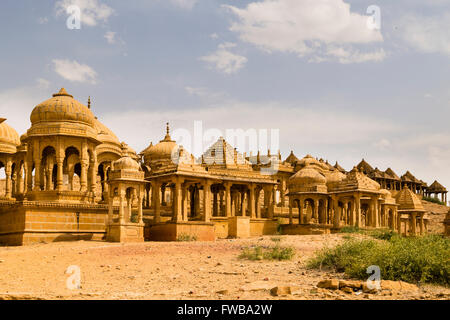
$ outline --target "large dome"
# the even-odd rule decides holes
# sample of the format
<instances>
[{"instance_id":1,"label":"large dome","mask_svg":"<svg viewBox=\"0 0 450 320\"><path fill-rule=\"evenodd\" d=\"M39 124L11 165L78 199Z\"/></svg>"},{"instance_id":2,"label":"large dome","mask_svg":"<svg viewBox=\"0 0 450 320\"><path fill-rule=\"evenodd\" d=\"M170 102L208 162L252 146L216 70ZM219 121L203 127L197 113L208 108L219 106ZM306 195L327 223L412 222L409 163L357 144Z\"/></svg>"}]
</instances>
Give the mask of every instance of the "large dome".
<instances>
[{"instance_id":1,"label":"large dome","mask_svg":"<svg viewBox=\"0 0 450 320\"><path fill-rule=\"evenodd\" d=\"M10 126L9 125L5 123L6 118L0 118L0 152L7 153L15 153L16 151L16 147L20 145L20 141L18 133Z\"/></svg>"},{"instance_id":2,"label":"large dome","mask_svg":"<svg viewBox=\"0 0 450 320\"><path fill-rule=\"evenodd\" d=\"M155 145L151 145L142 152L144 156L145 162L159 160L168 160L172 159L172 153L178 151L178 146L175 141L171 140L169 132L169 127L167 123L167 132L165 138Z\"/></svg>"},{"instance_id":3,"label":"large dome","mask_svg":"<svg viewBox=\"0 0 450 320\"><path fill-rule=\"evenodd\" d=\"M75 99L62 88L58 93L54 94L52 98L41 103L34 108L30 116L32 124L31 128L27 132L28 138L35 136L45 136L64 135L82 137L87 137L97 141L97 132L95 126L95 117L90 109Z\"/></svg>"},{"instance_id":4,"label":"large dome","mask_svg":"<svg viewBox=\"0 0 450 320\"><path fill-rule=\"evenodd\" d=\"M74 99L72 95L68 94L63 87L59 92L53 95L53 97L37 105L33 110L30 117L32 124L36 124L40 122L53 122L70 121L83 123L94 127L95 118L90 109L78 101Z\"/></svg>"},{"instance_id":5,"label":"large dome","mask_svg":"<svg viewBox=\"0 0 450 320\"><path fill-rule=\"evenodd\" d=\"M325 177L315 169L311 167L305 167L288 179L288 187L290 192L297 192L320 191L326 191L326 183L327 181Z\"/></svg>"}]
</instances>

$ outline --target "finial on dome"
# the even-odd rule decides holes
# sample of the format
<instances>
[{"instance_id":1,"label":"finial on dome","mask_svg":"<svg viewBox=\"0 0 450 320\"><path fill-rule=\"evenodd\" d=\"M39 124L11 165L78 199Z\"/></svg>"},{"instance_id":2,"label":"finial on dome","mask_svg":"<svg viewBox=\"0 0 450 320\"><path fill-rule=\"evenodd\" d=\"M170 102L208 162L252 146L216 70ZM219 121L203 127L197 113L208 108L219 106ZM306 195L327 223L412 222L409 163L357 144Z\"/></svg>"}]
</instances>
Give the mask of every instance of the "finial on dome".
<instances>
[{"instance_id":1,"label":"finial on dome","mask_svg":"<svg viewBox=\"0 0 450 320\"><path fill-rule=\"evenodd\" d=\"M89 95L88 98L88 108L91 109L91 100Z\"/></svg>"},{"instance_id":2,"label":"finial on dome","mask_svg":"<svg viewBox=\"0 0 450 320\"><path fill-rule=\"evenodd\" d=\"M169 122L167 122L166 125L166 133L164 141L171 141L170 132Z\"/></svg>"},{"instance_id":3,"label":"finial on dome","mask_svg":"<svg viewBox=\"0 0 450 320\"><path fill-rule=\"evenodd\" d=\"M60 96L66 96L74 98L73 97L73 96L67 93L66 89L65 88L61 88L58 93L53 94L53 97Z\"/></svg>"}]
</instances>

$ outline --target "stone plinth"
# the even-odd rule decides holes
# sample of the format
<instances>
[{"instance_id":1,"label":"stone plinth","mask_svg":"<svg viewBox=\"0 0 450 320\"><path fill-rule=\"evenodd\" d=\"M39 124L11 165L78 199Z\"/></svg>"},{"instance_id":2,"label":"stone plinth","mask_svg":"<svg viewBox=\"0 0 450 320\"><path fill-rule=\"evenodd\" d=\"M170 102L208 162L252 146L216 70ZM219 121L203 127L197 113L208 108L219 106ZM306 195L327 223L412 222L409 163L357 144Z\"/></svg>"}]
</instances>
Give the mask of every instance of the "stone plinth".
<instances>
[{"instance_id":1,"label":"stone plinth","mask_svg":"<svg viewBox=\"0 0 450 320\"><path fill-rule=\"evenodd\" d=\"M316 224L303 224L299 225L294 224L292 225L286 224L288 225L282 225L281 228L282 229L281 233L285 235L305 235L324 234L328 234L333 233L332 226L327 226Z\"/></svg>"},{"instance_id":2,"label":"stone plinth","mask_svg":"<svg viewBox=\"0 0 450 320\"><path fill-rule=\"evenodd\" d=\"M198 241L215 241L214 224L210 222L193 221L185 222L174 222L170 221L170 222L155 224L148 226L149 230L145 233L149 236L148 240L155 241L175 241L181 237L179 236L187 236L194 237Z\"/></svg>"},{"instance_id":3,"label":"stone plinth","mask_svg":"<svg viewBox=\"0 0 450 320\"><path fill-rule=\"evenodd\" d=\"M135 223L129 222L131 223L121 223L117 222L109 225L107 231L106 241L113 242L144 242L144 224Z\"/></svg>"},{"instance_id":4,"label":"stone plinth","mask_svg":"<svg viewBox=\"0 0 450 320\"><path fill-rule=\"evenodd\" d=\"M246 238L250 237L250 217L237 216L233 216L228 218L228 233L230 237L237 238Z\"/></svg>"}]
</instances>

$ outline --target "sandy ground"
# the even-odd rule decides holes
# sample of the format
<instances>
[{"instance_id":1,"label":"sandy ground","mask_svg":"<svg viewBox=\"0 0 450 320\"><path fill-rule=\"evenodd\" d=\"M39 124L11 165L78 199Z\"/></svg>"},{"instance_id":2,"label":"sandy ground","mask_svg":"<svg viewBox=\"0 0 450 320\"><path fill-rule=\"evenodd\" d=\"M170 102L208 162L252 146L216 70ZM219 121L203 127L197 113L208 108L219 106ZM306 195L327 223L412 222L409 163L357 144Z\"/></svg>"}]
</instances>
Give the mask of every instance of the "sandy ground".
<instances>
[{"instance_id":1,"label":"sandy ground","mask_svg":"<svg viewBox=\"0 0 450 320\"><path fill-rule=\"evenodd\" d=\"M422 286L419 293L403 293L391 295L368 294L352 295L341 292L315 288L321 279L334 278L343 278L342 274L306 269L305 262L315 251L326 246L333 246L342 240L342 235L280 236L282 245L295 246L297 253L292 261L250 261L237 259L242 247L253 245L273 245L272 236L267 236L248 239L217 240L216 242L148 242L137 244L120 244L86 241L60 243L40 244L23 247L0 247L0 298L37 299L449 299L450 289L437 286ZM272 287L282 285L295 285L301 288L299 294L281 297L272 297L268 289L264 290L250 291L251 288ZM81 271L81 289L68 290L66 284L69 275L65 272L70 265L79 266ZM226 290L223 295L216 292Z\"/></svg>"}]
</instances>

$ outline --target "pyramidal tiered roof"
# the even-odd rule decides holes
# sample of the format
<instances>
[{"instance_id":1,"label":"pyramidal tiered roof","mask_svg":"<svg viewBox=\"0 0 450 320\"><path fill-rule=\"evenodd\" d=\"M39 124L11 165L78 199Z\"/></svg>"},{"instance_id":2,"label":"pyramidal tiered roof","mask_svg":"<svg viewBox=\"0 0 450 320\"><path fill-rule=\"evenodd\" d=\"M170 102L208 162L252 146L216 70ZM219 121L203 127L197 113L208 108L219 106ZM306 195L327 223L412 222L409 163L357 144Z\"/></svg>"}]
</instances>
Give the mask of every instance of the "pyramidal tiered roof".
<instances>
[{"instance_id":1,"label":"pyramidal tiered roof","mask_svg":"<svg viewBox=\"0 0 450 320\"><path fill-rule=\"evenodd\" d=\"M432 192L445 192L447 191L445 187L436 180L428 187L427 191Z\"/></svg>"},{"instance_id":2,"label":"pyramidal tiered roof","mask_svg":"<svg viewBox=\"0 0 450 320\"><path fill-rule=\"evenodd\" d=\"M407 171L406 172L405 174L401 176L401 180L407 182L421 183L421 181L416 178L411 172Z\"/></svg>"},{"instance_id":3,"label":"pyramidal tiered roof","mask_svg":"<svg viewBox=\"0 0 450 320\"><path fill-rule=\"evenodd\" d=\"M340 171L340 172L344 173L346 172L344 168L339 165L337 161L336 160L336 164L335 162L334 168Z\"/></svg>"},{"instance_id":4,"label":"pyramidal tiered roof","mask_svg":"<svg viewBox=\"0 0 450 320\"><path fill-rule=\"evenodd\" d=\"M293 165L298 161L300 160L295 156L295 155L291 149L291 152L289 156L285 159L285 162L289 163Z\"/></svg>"},{"instance_id":5,"label":"pyramidal tiered roof","mask_svg":"<svg viewBox=\"0 0 450 320\"><path fill-rule=\"evenodd\" d=\"M337 189L341 191L359 190L366 191L380 191L380 185L375 181L366 176L363 172L359 171L355 166L347 175L346 178L341 181L338 186Z\"/></svg>"},{"instance_id":6,"label":"pyramidal tiered roof","mask_svg":"<svg viewBox=\"0 0 450 320\"><path fill-rule=\"evenodd\" d=\"M400 179L396 173L390 168L387 168L385 172L385 174L387 174L389 178L396 180L400 180Z\"/></svg>"},{"instance_id":7,"label":"pyramidal tiered roof","mask_svg":"<svg viewBox=\"0 0 450 320\"><path fill-rule=\"evenodd\" d=\"M368 174L374 171L373 167L367 163L363 158L362 161L355 167L359 170L366 174Z\"/></svg>"},{"instance_id":8,"label":"pyramidal tiered roof","mask_svg":"<svg viewBox=\"0 0 450 320\"><path fill-rule=\"evenodd\" d=\"M398 209L400 210L413 211L425 211L421 201L409 188L405 185L400 192L396 195L395 200L396 198L396 202L399 206Z\"/></svg>"},{"instance_id":9,"label":"pyramidal tiered roof","mask_svg":"<svg viewBox=\"0 0 450 320\"><path fill-rule=\"evenodd\" d=\"M201 160L203 164L211 165L215 164L220 165L249 164L242 154L241 154L231 145L222 137L221 137L203 153Z\"/></svg>"}]
</instances>

